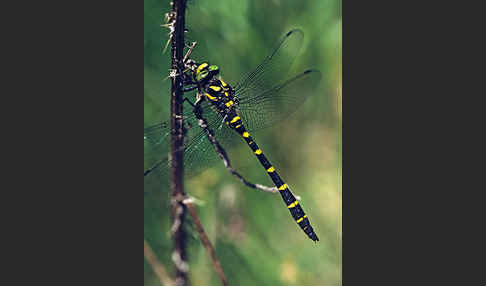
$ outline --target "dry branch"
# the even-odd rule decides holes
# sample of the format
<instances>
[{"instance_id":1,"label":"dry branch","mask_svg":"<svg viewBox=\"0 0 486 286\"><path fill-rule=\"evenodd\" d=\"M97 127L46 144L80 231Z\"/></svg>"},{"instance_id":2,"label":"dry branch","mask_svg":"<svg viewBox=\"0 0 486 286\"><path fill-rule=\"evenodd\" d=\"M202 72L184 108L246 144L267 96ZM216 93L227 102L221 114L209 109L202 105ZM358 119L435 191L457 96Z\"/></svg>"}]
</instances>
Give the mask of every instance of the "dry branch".
<instances>
[{"instance_id":1,"label":"dry branch","mask_svg":"<svg viewBox=\"0 0 486 286\"><path fill-rule=\"evenodd\" d=\"M159 261L156 256L154 252L146 240L144 240L144 256L147 261L151 266L155 274L156 274L160 281L162 285L167 286L172 286L174 285L174 281L170 278L165 268Z\"/></svg>"}]
</instances>

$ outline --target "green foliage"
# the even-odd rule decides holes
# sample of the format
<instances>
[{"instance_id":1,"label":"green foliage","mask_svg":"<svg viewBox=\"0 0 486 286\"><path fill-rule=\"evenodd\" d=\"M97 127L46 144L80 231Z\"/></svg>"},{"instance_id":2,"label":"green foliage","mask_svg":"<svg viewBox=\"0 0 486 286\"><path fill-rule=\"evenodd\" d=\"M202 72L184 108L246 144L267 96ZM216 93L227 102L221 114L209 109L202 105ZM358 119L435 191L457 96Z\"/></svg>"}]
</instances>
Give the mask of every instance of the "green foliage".
<instances>
[{"instance_id":1,"label":"green foliage","mask_svg":"<svg viewBox=\"0 0 486 286\"><path fill-rule=\"evenodd\" d=\"M301 198L301 202L320 240L316 245L298 228L278 194L270 194L244 187L229 174L220 162L204 172L185 182L185 190L205 204L196 208L207 233L214 246L230 285L341 285L341 157L340 153L341 119L340 103L341 81L341 26L340 3L336 0L275 0L271 1L209 0L196 0L189 3L186 20L187 39L198 42L192 58L219 66L221 75L228 84L233 84L243 75L256 66L286 32L293 28L300 28L305 33L304 44L295 64L295 73L310 68L320 69L324 77L319 89L285 122L252 135L282 177ZM164 14L170 10L169 2L145 0L144 19L144 126L169 119L170 81L164 79L168 76L170 65L170 49L162 53L168 39L167 30L163 28ZM166 191L144 197L144 236L168 270L173 269L170 258L172 242L170 236L169 187ZM207 253L200 242L195 228L188 217L187 230L189 234L190 278L193 285L220 285ZM253 182L271 185L270 180L245 143L241 141L229 154L234 167ZM145 285L161 285L148 263L144 262L145 274Z\"/></svg>"}]
</instances>

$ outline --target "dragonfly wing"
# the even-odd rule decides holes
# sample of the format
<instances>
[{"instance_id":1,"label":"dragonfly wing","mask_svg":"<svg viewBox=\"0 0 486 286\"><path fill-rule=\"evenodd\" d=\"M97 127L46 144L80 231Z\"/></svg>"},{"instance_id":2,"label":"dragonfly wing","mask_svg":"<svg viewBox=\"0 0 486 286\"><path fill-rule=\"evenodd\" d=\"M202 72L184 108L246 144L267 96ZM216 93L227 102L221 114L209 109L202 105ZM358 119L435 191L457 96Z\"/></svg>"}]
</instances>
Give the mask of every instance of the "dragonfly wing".
<instances>
[{"instance_id":1,"label":"dragonfly wing","mask_svg":"<svg viewBox=\"0 0 486 286\"><path fill-rule=\"evenodd\" d=\"M249 96L260 93L271 88L280 82L285 79L302 45L304 35L302 31L297 29L288 32L278 43L272 52L255 69L244 76L234 87L237 97L241 100Z\"/></svg>"},{"instance_id":2,"label":"dragonfly wing","mask_svg":"<svg viewBox=\"0 0 486 286\"><path fill-rule=\"evenodd\" d=\"M150 193L154 190L169 189L170 160L169 156L170 148L170 121L166 121L146 128L144 130L144 163L145 167L144 172L144 193ZM219 157L203 131L198 125L196 118L191 109L184 113L184 124L186 128L186 132L184 140L184 165L186 177L191 177L201 172L204 168L218 161ZM202 103L203 115L207 121L209 126L213 131L223 147L228 149L233 145L228 143L238 137L236 133L223 123L223 118L211 109L208 103Z\"/></svg>"},{"instance_id":3,"label":"dragonfly wing","mask_svg":"<svg viewBox=\"0 0 486 286\"><path fill-rule=\"evenodd\" d=\"M164 164L163 161L167 162L168 155L170 150L170 120L163 122L144 128L144 174L148 174L153 170ZM185 126L188 134L192 137L196 137L198 136L197 132L194 132L193 127L194 123L196 123L194 114L190 110L184 112Z\"/></svg>"},{"instance_id":4,"label":"dragonfly wing","mask_svg":"<svg viewBox=\"0 0 486 286\"><path fill-rule=\"evenodd\" d=\"M145 166L144 173L150 173L151 170L160 166L162 161L167 161L170 150L170 120L144 128L144 150ZM185 140L184 148L186 152L193 149L194 145L198 144L204 136L204 134L197 124L197 120L194 114L192 108L186 108L183 114L185 131L186 133L184 138ZM214 112L211 111L208 103L203 102L201 107L208 117L207 119L210 125L216 125L216 116L214 116Z\"/></svg>"},{"instance_id":5,"label":"dragonfly wing","mask_svg":"<svg viewBox=\"0 0 486 286\"><path fill-rule=\"evenodd\" d=\"M239 107L242 118L249 131L256 131L273 125L288 117L293 112L315 91L322 78L321 72L317 70L308 70L288 80L271 88L251 96L246 97L239 102Z\"/></svg>"}]
</instances>

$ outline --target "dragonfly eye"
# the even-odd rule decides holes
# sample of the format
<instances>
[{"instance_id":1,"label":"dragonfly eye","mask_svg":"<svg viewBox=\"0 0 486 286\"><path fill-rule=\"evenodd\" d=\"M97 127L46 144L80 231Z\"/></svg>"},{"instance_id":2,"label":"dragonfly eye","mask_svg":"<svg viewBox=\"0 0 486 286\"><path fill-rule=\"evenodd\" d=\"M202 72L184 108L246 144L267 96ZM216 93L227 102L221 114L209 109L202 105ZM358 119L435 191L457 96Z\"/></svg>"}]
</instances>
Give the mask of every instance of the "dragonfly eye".
<instances>
[{"instance_id":1,"label":"dragonfly eye","mask_svg":"<svg viewBox=\"0 0 486 286\"><path fill-rule=\"evenodd\" d=\"M215 65L212 65L208 67L209 73L211 76L215 76L219 74L219 67Z\"/></svg>"},{"instance_id":2,"label":"dragonfly eye","mask_svg":"<svg viewBox=\"0 0 486 286\"><path fill-rule=\"evenodd\" d=\"M216 65L212 65L208 67L209 71L219 71L219 67Z\"/></svg>"}]
</instances>

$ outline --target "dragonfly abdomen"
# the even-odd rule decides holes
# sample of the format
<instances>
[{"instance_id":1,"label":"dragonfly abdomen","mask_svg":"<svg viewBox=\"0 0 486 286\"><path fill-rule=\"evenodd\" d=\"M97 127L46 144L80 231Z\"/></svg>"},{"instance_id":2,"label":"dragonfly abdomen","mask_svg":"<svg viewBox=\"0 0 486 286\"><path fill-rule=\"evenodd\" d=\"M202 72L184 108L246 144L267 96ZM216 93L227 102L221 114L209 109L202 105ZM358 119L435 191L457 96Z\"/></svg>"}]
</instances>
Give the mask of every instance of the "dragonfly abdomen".
<instances>
[{"instance_id":1,"label":"dragonfly abdomen","mask_svg":"<svg viewBox=\"0 0 486 286\"><path fill-rule=\"evenodd\" d=\"M309 238L316 242L319 240L312 227L309 220L299 203L294 196L287 185L278 174L275 168L268 160L244 126L240 117L234 111L229 114L227 119L228 125L242 136L258 159L261 164L265 169L275 185L278 189L293 218L304 232L306 233Z\"/></svg>"}]
</instances>

